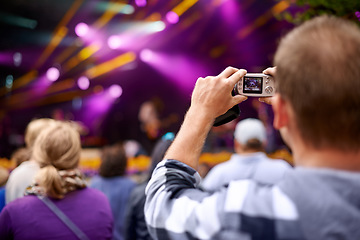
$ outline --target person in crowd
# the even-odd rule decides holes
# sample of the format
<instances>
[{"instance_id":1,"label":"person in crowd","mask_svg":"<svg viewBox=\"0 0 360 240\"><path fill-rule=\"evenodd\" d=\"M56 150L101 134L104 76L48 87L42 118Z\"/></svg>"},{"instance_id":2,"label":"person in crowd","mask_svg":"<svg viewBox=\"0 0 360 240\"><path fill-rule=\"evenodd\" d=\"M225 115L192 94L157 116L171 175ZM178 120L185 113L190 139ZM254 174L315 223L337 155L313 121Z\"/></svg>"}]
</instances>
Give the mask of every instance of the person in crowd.
<instances>
[{"instance_id":1,"label":"person in crowd","mask_svg":"<svg viewBox=\"0 0 360 240\"><path fill-rule=\"evenodd\" d=\"M12 160L15 164L15 168L20 166L23 162L30 160L31 156L31 150L29 148L25 147L22 147L17 149L12 153L11 158L11 162Z\"/></svg>"},{"instance_id":2,"label":"person in crowd","mask_svg":"<svg viewBox=\"0 0 360 240\"><path fill-rule=\"evenodd\" d=\"M166 117L160 117L160 114L163 109L164 105L161 99L156 97L148 101L142 103L139 109L138 115L138 119L140 124L140 129L139 140L144 149L149 156L152 153L153 149L157 142L168 128L174 124L178 122L178 114L173 113Z\"/></svg>"},{"instance_id":3,"label":"person in crowd","mask_svg":"<svg viewBox=\"0 0 360 240\"><path fill-rule=\"evenodd\" d=\"M135 182L126 176L127 158L123 146L119 144L111 146L107 146L102 149L101 162L98 176L94 176L90 183L90 187L97 189L103 192L109 200L114 219L113 240L120 240L124 239L124 227L125 211L127 207L130 194L136 185Z\"/></svg>"},{"instance_id":4,"label":"person in crowd","mask_svg":"<svg viewBox=\"0 0 360 240\"><path fill-rule=\"evenodd\" d=\"M129 205L126 212L125 225L125 240L152 240L147 228L144 215L144 208L146 196L145 193L145 188L150 178L153 171L158 163L162 160L164 156L166 151L172 142L174 134L170 132L164 135L161 139L159 139L155 146L151 156L151 164L147 181L140 184L132 191L129 201Z\"/></svg>"},{"instance_id":5,"label":"person in crowd","mask_svg":"<svg viewBox=\"0 0 360 240\"><path fill-rule=\"evenodd\" d=\"M5 205L5 185L8 179L9 175L9 171L5 168L0 166L0 213Z\"/></svg>"},{"instance_id":6,"label":"person in crowd","mask_svg":"<svg viewBox=\"0 0 360 240\"><path fill-rule=\"evenodd\" d=\"M209 191L214 191L219 189L232 180L245 179L252 179L260 183L269 184L274 184L280 181L284 176L287 170L291 169L291 166L285 161L278 159L274 160L267 157L265 153L266 137L266 130L264 125L259 119L249 118L240 121L237 123L234 134L234 150L235 152L228 161L219 164L213 167L201 184L203 188Z\"/></svg>"},{"instance_id":7,"label":"person in crowd","mask_svg":"<svg viewBox=\"0 0 360 240\"><path fill-rule=\"evenodd\" d=\"M24 196L25 189L32 183L34 177L40 168L34 158L32 158L28 161L24 161L11 172L5 189L6 203L7 204L16 199ZM53 125L56 121L52 119L48 118L33 119L27 126L25 133L25 142L26 148L28 152L21 157L30 158L33 146L37 137L42 131L48 127ZM14 156L17 157L17 155Z\"/></svg>"},{"instance_id":8,"label":"person in crowd","mask_svg":"<svg viewBox=\"0 0 360 240\"><path fill-rule=\"evenodd\" d=\"M291 149L296 167L287 173L282 181L274 185L264 185L251 180L238 180L230 182L227 187L214 193L204 192L197 189L200 178L196 170L203 143L216 117L224 113L233 106L246 100L246 96L240 95L232 96L231 92L237 82L246 74L246 70L229 67L217 76L198 79L192 94L191 103L178 134L166 154L163 161L158 164L146 189L145 217L150 232L154 239L317 239L342 239L353 240L360 239L360 195L358 190L360 186L360 30L355 23L337 17L321 16L308 21L288 33L280 43L274 57L275 68L266 69L263 73L275 76L276 93L272 98L261 101L271 102L274 113L273 126L280 131L282 137Z\"/></svg>"},{"instance_id":9,"label":"person in crowd","mask_svg":"<svg viewBox=\"0 0 360 240\"><path fill-rule=\"evenodd\" d=\"M81 145L79 133L67 123L57 122L42 131L36 139L33 147L32 157L39 165L40 169L36 175L34 184L30 186L26 189L26 196L15 200L5 206L0 215L0 239L102 239L112 239L113 219L109 202L104 194L98 190L86 187L86 182L78 168L80 159Z\"/></svg>"}]
</instances>

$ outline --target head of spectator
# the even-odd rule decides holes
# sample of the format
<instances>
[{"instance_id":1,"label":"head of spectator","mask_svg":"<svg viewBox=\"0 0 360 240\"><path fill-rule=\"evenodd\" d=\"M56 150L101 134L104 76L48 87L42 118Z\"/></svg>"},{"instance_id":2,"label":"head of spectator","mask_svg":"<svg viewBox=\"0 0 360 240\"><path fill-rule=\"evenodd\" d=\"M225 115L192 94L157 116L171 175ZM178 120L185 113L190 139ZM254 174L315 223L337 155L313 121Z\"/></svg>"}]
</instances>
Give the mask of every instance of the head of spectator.
<instances>
[{"instance_id":1,"label":"head of spectator","mask_svg":"<svg viewBox=\"0 0 360 240\"><path fill-rule=\"evenodd\" d=\"M117 144L116 145L104 147L101 154L101 163L99 169L99 175L106 178L114 177L119 176L123 176L126 174L127 160L126 154L123 145Z\"/></svg>"},{"instance_id":2,"label":"head of spectator","mask_svg":"<svg viewBox=\"0 0 360 240\"><path fill-rule=\"evenodd\" d=\"M266 130L264 124L260 120L252 118L248 118L240 121L237 123L234 134L234 146L235 152L239 154L244 153L263 152L266 142Z\"/></svg>"},{"instance_id":3,"label":"head of spectator","mask_svg":"<svg viewBox=\"0 0 360 240\"><path fill-rule=\"evenodd\" d=\"M160 161L163 160L165 154L167 150L171 144L175 136L174 133L170 132L164 134L161 139L159 139L155 146L151 155L151 164L149 173L151 177L152 172Z\"/></svg>"},{"instance_id":4,"label":"head of spectator","mask_svg":"<svg viewBox=\"0 0 360 240\"><path fill-rule=\"evenodd\" d=\"M38 190L42 193L54 198L63 198L66 193L86 186L81 174L77 168L79 163L80 157L81 146L79 133L71 126L69 124L61 122L57 122L42 131L35 141L33 148L32 158L39 164L41 168L35 178L36 184L39 188L28 188L27 193Z\"/></svg>"},{"instance_id":5,"label":"head of spectator","mask_svg":"<svg viewBox=\"0 0 360 240\"><path fill-rule=\"evenodd\" d=\"M357 24L338 18L328 16L316 18L295 29L283 38L279 46L274 59L276 67L276 85L277 93L273 99L274 119L274 126L279 129L283 138L292 149L295 159L305 148L320 151L331 149L345 153L359 153L360 145L360 97L359 93L360 85L360 33ZM329 159L326 163L331 164ZM339 167L338 163L334 166ZM342 163L346 162L341 159Z\"/></svg>"},{"instance_id":6,"label":"head of spectator","mask_svg":"<svg viewBox=\"0 0 360 240\"><path fill-rule=\"evenodd\" d=\"M5 186L6 183L8 179L9 175L9 171L3 167L0 166L0 188L4 186Z\"/></svg>"},{"instance_id":7,"label":"head of spectator","mask_svg":"<svg viewBox=\"0 0 360 240\"><path fill-rule=\"evenodd\" d=\"M20 149L13 154L12 158L15 159L16 167L11 173L8 181L6 185L6 203L10 203L12 201L16 199L24 196L24 192L27 187L32 184L34 176L35 176L39 169L38 163L32 157L33 146L36 140L40 133L49 127L53 126L56 122L55 120L48 118L33 119L27 126L25 133L25 142L26 146L24 149Z\"/></svg>"},{"instance_id":8,"label":"head of spectator","mask_svg":"<svg viewBox=\"0 0 360 240\"><path fill-rule=\"evenodd\" d=\"M48 118L41 118L39 119L35 119L30 122L27 126L25 132L25 141L26 147L31 148L34 144L37 137L43 129L48 128L46 127L50 126L56 122L54 119Z\"/></svg>"},{"instance_id":9,"label":"head of spectator","mask_svg":"<svg viewBox=\"0 0 360 240\"><path fill-rule=\"evenodd\" d=\"M30 160L31 156L31 150L29 148L23 147L14 151L12 155L11 156L11 162L12 160L15 164L15 167L17 167L22 163L26 161Z\"/></svg>"}]
</instances>

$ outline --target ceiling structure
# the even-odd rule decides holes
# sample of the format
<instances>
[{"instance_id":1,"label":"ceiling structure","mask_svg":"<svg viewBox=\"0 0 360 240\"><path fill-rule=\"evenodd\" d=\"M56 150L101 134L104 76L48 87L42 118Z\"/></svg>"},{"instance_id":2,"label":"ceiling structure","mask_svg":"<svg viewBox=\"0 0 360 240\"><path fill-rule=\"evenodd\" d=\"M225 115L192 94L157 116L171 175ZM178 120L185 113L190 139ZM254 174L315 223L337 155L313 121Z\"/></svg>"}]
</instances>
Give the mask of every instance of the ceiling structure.
<instances>
[{"instance_id":1,"label":"ceiling structure","mask_svg":"<svg viewBox=\"0 0 360 240\"><path fill-rule=\"evenodd\" d=\"M44 0L14 0L3 2L0 12L0 119L7 130L14 133L22 134L28 122L35 117L52 117L54 113L59 110L69 119L83 122L89 130L89 135L98 135L112 140L137 138L134 128L138 128L138 111L144 101L155 100L160 108L162 118L174 113L181 118L188 106L192 89L198 77L217 74L229 65L246 69L250 72L260 72L266 67L271 65L273 55L280 37L293 26L285 22L277 20L274 16L290 8L288 1L280 0L106 0L64 0L60 1ZM251 103L247 103L243 116L257 114ZM176 131L181 120L169 128Z\"/></svg>"}]
</instances>

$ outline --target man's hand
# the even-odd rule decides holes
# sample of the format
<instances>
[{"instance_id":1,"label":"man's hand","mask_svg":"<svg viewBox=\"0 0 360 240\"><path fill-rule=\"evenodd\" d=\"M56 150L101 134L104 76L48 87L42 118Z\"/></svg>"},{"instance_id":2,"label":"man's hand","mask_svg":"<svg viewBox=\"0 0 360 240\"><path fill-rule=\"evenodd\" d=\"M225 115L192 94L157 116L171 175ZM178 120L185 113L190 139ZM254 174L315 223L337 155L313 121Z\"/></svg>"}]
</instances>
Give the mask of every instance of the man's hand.
<instances>
[{"instance_id":1,"label":"man's hand","mask_svg":"<svg viewBox=\"0 0 360 240\"><path fill-rule=\"evenodd\" d=\"M240 95L232 96L231 93L236 83L246 74L246 70L242 69L241 70L231 67L227 67L224 71L217 76L213 77L199 78L196 83L193 93L192 92L191 106L189 110L195 109L196 112L203 114L210 119L214 119L218 116L223 114L232 107L237 104L247 99L247 97Z\"/></svg>"},{"instance_id":2,"label":"man's hand","mask_svg":"<svg viewBox=\"0 0 360 240\"><path fill-rule=\"evenodd\" d=\"M263 72L263 74L266 74L272 76L275 80L276 72L276 67L270 67L266 69ZM272 101L273 97L262 97L258 99L261 102L267 103L267 104L271 105L272 103Z\"/></svg>"},{"instance_id":3,"label":"man's hand","mask_svg":"<svg viewBox=\"0 0 360 240\"><path fill-rule=\"evenodd\" d=\"M247 99L247 97L240 95L232 96L231 93L236 83L246 74L246 70L239 70L232 67L228 67L216 77L199 78L192 93L191 105L186 115L183 123L175 139L165 155L165 159L174 159L182 162L196 169L198 165L198 161L206 138L211 128L216 117L223 114L229 109L235 105Z\"/></svg>"}]
</instances>

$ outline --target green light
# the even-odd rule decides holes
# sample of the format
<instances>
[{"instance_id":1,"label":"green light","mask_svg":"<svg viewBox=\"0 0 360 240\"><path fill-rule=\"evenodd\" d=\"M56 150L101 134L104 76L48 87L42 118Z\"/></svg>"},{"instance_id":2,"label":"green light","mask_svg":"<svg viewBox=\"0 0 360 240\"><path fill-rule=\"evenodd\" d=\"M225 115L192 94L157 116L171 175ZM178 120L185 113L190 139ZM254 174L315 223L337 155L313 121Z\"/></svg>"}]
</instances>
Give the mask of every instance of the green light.
<instances>
[{"instance_id":1,"label":"green light","mask_svg":"<svg viewBox=\"0 0 360 240\"><path fill-rule=\"evenodd\" d=\"M133 14L135 10L133 6L127 4L119 3L111 3L101 2L97 4L96 9L99 12L103 12L107 11L119 13L126 14Z\"/></svg>"},{"instance_id":2,"label":"green light","mask_svg":"<svg viewBox=\"0 0 360 240\"><path fill-rule=\"evenodd\" d=\"M8 75L6 78L6 87L7 89L11 89L13 85L13 79L14 79L12 75Z\"/></svg>"},{"instance_id":3,"label":"green light","mask_svg":"<svg viewBox=\"0 0 360 240\"><path fill-rule=\"evenodd\" d=\"M11 25L27 28L31 29L35 29L35 28L37 25L37 21L35 20L30 19L14 15L6 13L0 12L0 21L4 22Z\"/></svg>"}]
</instances>

